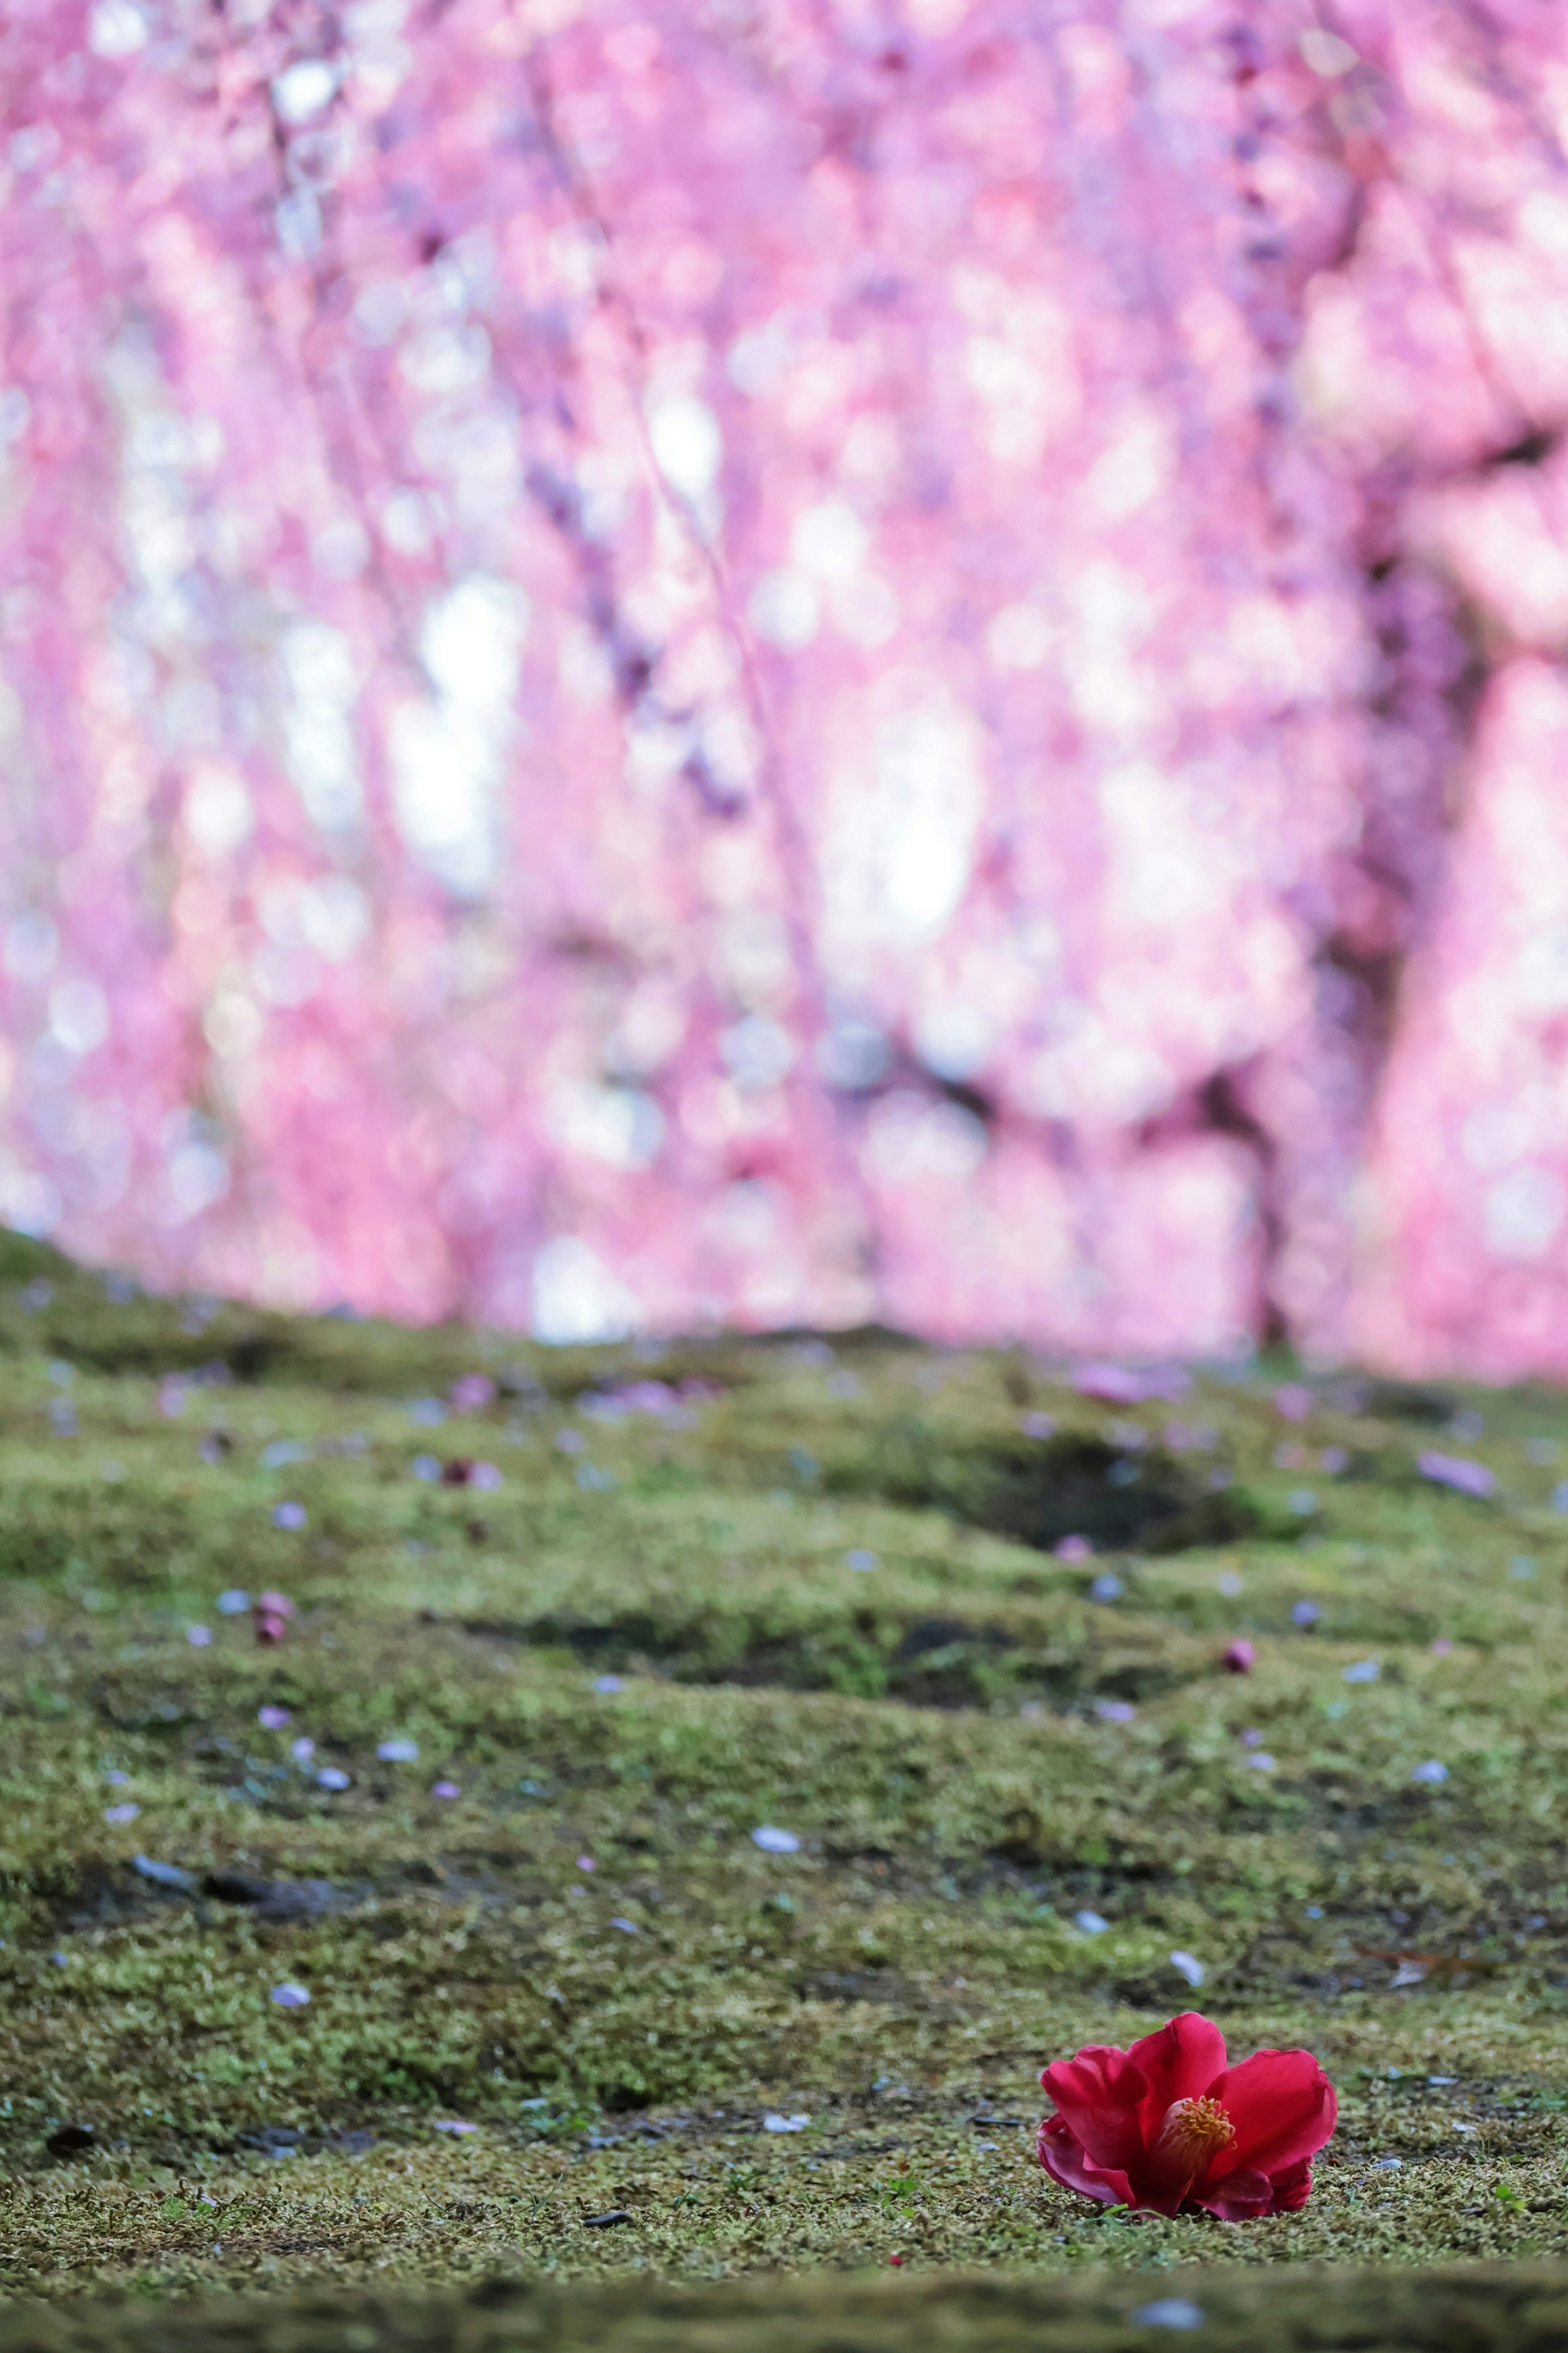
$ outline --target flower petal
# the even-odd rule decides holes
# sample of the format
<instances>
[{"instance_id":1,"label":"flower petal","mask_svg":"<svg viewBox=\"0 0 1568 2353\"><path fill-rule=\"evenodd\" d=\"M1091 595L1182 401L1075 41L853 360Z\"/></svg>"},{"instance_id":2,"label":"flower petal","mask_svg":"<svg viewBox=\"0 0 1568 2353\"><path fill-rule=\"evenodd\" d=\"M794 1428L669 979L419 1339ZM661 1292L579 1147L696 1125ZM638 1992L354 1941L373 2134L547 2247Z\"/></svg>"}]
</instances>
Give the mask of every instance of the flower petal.
<instances>
[{"instance_id":1,"label":"flower petal","mask_svg":"<svg viewBox=\"0 0 1568 2353\"><path fill-rule=\"evenodd\" d=\"M1239 2168L1253 2168L1272 2178L1312 2157L1331 2137L1338 2115L1334 2090L1314 2057L1307 2051L1263 2051L1226 2072L1213 2086L1213 2095L1222 2103L1235 2126L1236 2139L1217 2155L1205 2179L1215 2185Z\"/></svg>"},{"instance_id":2,"label":"flower petal","mask_svg":"<svg viewBox=\"0 0 1568 2353\"><path fill-rule=\"evenodd\" d=\"M1253 2168L1245 2166L1236 2168L1219 2183L1194 2192L1190 2202L1204 2208L1222 2221L1232 2221L1253 2219L1274 2211L1274 2186L1268 2176Z\"/></svg>"},{"instance_id":3,"label":"flower petal","mask_svg":"<svg viewBox=\"0 0 1568 2353\"><path fill-rule=\"evenodd\" d=\"M1211 2091L1226 2068L1226 2049L1221 2031L1203 2015L1188 2011L1170 2020L1163 2027L1132 2043L1127 2055L1145 2077L1147 2090L1142 2109L1145 2139L1152 2146L1173 2101L1201 2097Z\"/></svg>"},{"instance_id":4,"label":"flower petal","mask_svg":"<svg viewBox=\"0 0 1568 2353\"><path fill-rule=\"evenodd\" d=\"M1273 2200L1269 2211L1274 2212L1293 2211L1305 2204L1311 2189L1311 2159L1302 2159L1300 2163L1273 2177Z\"/></svg>"},{"instance_id":5,"label":"flower petal","mask_svg":"<svg viewBox=\"0 0 1568 2353\"><path fill-rule=\"evenodd\" d=\"M1055 2104L1061 2122L1068 2128L1092 2165L1125 2172L1138 2166L1147 2144L1142 2120L1148 2081L1127 2052L1113 2046L1089 2046L1069 2060L1057 2062L1044 2071L1040 2081Z\"/></svg>"},{"instance_id":6,"label":"flower petal","mask_svg":"<svg viewBox=\"0 0 1568 2353\"><path fill-rule=\"evenodd\" d=\"M1039 2129L1037 2147L1040 2164L1060 2186L1088 2197L1102 2205L1134 2205L1135 2200L1125 2171L1093 2166L1069 2127L1059 2116L1045 2119Z\"/></svg>"}]
</instances>

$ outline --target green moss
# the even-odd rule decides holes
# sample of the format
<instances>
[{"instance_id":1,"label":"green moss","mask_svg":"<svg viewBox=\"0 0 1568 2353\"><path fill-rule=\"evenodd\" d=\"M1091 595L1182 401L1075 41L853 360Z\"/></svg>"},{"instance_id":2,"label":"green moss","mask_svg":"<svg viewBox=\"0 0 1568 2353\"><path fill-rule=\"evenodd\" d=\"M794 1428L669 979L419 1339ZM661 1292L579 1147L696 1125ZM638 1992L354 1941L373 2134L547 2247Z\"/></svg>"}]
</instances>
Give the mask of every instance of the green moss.
<instances>
[{"instance_id":1,"label":"green moss","mask_svg":"<svg viewBox=\"0 0 1568 2353\"><path fill-rule=\"evenodd\" d=\"M1544 2266L1479 2266L1437 2274L1200 2271L1176 2281L953 2276L911 2263L908 2270L879 2279L790 2280L707 2289L672 2287L645 2277L611 2289L562 2289L549 2283L492 2280L468 2293L425 2298L389 2291L193 2300L184 2310L137 2311L134 2303L0 2316L0 2353L202 2353L218 2340L240 2353L529 2353L548 2345L552 2353L726 2353L737 2344L766 2353L901 2353L910 2343L945 2353L1143 2353L1157 2346L1191 2340L1215 2353L1251 2353L1263 2342L1288 2353L1348 2346L1376 2353L1555 2353L1568 2322L1568 2274ZM1175 2301L1194 2337L1175 2337L1160 2309Z\"/></svg>"},{"instance_id":2,"label":"green moss","mask_svg":"<svg viewBox=\"0 0 1568 2353\"><path fill-rule=\"evenodd\" d=\"M868 1333L836 1347L721 1339L669 1350L539 1351L513 1340L110 1295L42 1247L0 1239L0 2145L10 2177L5 2275L12 2293L448 2282L492 2273L698 2279L879 2267L1036 2270L1161 2275L1220 2255L1247 2268L1550 2255L1566 2245L1568 1525L1548 1505L1568 1415L1551 1396L1342 1394L1302 1430L1279 1419L1268 1381L1203 1380L1182 1406L1109 1412L1011 1356L940 1355ZM1171 1953L1195 1954L1232 2047L1308 2042L1342 2086L1343 2124L1301 2215L1237 2230L1087 2214L1031 2161L1040 2065L1087 2041L1124 2040L1194 2000ZM1502 1492L1485 1506L1422 1481L1414 1456L1459 1408L1485 1413L1484 1451ZM689 1410L610 1420L573 1402L623 1377L714 1388ZM216 1597L276 1586L298 1605L286 1642L268 1651ZM407 1409L478 1369L499 1384L494 1403L434 1428ZM496 1461L499 1490L421 1482L419 1453ZM1251 1674L1226 1674L1219 1653L1237 1635L1257 1645ZM1079 1565L1041 1547L1080 1531L1101 1547ZM88 2154L48 2154L68 2124L93 2127ZM1213 1428L1212 1447L1165 1442L1171 1421ZM759 1852L761 1824L792 1830L798 1852ZM392 1735L417 1743L416 1763L377 1758ZM1053 1418L1054 1440L1021 1436L1025 1410Z\"/></svg>"}]
</instances>

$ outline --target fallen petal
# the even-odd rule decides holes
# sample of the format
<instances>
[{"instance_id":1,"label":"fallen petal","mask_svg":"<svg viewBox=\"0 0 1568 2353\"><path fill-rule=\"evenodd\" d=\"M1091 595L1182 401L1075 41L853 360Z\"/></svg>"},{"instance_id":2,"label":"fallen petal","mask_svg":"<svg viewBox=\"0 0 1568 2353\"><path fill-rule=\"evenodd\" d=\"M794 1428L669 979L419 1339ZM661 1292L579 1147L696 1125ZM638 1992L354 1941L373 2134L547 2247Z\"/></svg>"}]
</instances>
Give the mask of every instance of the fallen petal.
<instances>
[{"instance_id":1,"label":"fallen petal","mask_svg":"<svg viewBox=\"0 0 1568 2353\"><path fill-rule=\"evenodd\" d=\"M800 1850L801 1841L795 1832L772 1825L765 1825L755 1828L752 1833L752 1842L763 1852L781 1854L793 1854Z\"/></svg>"}]
</instances>

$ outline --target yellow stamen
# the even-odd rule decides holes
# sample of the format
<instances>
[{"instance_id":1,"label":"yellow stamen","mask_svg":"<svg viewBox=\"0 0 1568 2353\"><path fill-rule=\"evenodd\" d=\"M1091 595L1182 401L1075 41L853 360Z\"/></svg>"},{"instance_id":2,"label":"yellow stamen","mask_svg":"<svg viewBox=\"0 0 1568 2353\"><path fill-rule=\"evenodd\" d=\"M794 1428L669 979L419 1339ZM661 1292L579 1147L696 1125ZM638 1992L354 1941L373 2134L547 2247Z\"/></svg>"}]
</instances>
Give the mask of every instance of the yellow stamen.
<instances>
[{"instance_id":1,"label":"yellow stamen","mask_svg":"<svg viewBox=\"0 0 1568 2353\"><path fill-rule=\"evenodd\" d=\"M1204 2170L1215 2152L1236 2138L1235 2126L1219 2101L1206 2096L1176 2101L1167 2111L1160 2135L1159 2150L1195 2175Z\"/></svg>"}]
</instances>

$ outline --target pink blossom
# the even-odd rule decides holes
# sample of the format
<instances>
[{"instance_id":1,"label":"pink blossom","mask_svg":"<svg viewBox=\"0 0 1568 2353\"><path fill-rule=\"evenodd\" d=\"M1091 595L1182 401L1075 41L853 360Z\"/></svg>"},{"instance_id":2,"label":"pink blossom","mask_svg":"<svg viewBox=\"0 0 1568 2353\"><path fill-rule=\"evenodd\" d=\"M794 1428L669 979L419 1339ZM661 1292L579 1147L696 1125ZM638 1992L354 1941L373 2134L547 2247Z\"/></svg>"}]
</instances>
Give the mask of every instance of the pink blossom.
<instances>
[{"instance_id":1,"label":"pink blossom","mask_svg":"<svg viewBox=\"0 0 1568 2353\"><path fill-rule=\"evenodd\" d=\"M193 1337L209 1293L604 1339L709 1324L907 1325L942 1339L1019 1338L1085 1365L1112 1403L1180 1393L1143 1364L1235 1352L1280 1324L1306 1349L1496 1377L1567 1372L1568 1140L1561 1130L1568 449L1552 434L1568 399L1558 164L1537 116L1568 67L1562 10L1346 7L1331 35L1279 0L1231 13L1113 0L1068 25L987 1L902 12L896 41L799 0L752 18L684 5L414 10L392 43L329 11L308 35L267 8L228 13L34 0L0 14L5 361L0 709L12 826L0 937L0 1020L16 1064L0 1117L0 1218L185 1297Z\"/></svg>"}]
</instances>

